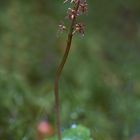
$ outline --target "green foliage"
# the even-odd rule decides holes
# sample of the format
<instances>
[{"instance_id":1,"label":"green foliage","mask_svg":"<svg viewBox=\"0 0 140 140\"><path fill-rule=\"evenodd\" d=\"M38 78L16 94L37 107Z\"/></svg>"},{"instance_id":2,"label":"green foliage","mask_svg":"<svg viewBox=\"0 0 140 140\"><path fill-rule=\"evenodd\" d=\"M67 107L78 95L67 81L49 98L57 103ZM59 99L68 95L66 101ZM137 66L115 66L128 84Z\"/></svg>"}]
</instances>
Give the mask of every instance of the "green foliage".
<instances>
[{"instance_id":1,"label":"green foliage","mask_svg":"<svg viewBox=\"0 0 140 140\"><path fill-rule=\"evenodd\" d=\"M46 107L48 112L52 112L48 110L51 109L52 111L52 96L51 98L47 94L47 98L46 98L45 94L43 97L45 98L41 98L39 94L44 92L44 89L40 92L32 90L26 82L26 81L20 74L16 73L9 74L9 73L3 70L3 72L1 69L0 74L0 89L1 93L0 95L1 103L0 109L1 113L0 118L0 127L1 133L0 138L3 139L8 139L9 137L15 139L23 139L21 138L28 139L33 139L37 136L35 132L37 128L36 127L39 120L40 119L45 116L46 112ZM50 99L49 102L46 102L46 99L49 97ZM27 125L31 127L26 127Z\"/></svg>"},{"instance_id":2,"label":"green foliage","mask_svg":"<svg viewBox=\"0 0 140 140\"><path fill-rule=\"evenodd\" d=\"M139 126L140 122L140 54L139 56L140 48L140 19L140 1L136 0L130 0L126 1L118 0L107 1L101 0L96 1L88 0L89 6L89 11L87 15L83 20L86 24L85 37L83 38L76 36L73 40L71 52L61 78L60 88L61 100L62 127L67 127L74 123L83 124L92 130L91 133L96 140L127 140L133 135L140 132ZM36 128L38 121L47 116L52 126L54 123L53 81L56 69L64 51L66 40L65 34L57 38L57 29L60 19L65 16L62 1L52 0L5 0L0 2L0 78L0 140L12 139L17 140L32 140L36 139ZM68 5L66 4L66 10Z\"/></svg>"},{"instance_id":3,"label":"green foliage","mask_svg":"<svg viewBox=\"0 0 140 140\"><path fill-rule=\"evenodd\" d=\"M87 128L80 125L76 126L76 127L65 130L64 131L62 134L62 140L92 140L90 136L90 132L88 128L87 130ZM51 139L46 139L49 140L57 140L57 138L49 138Z\"/></svg>"}]
</instances>

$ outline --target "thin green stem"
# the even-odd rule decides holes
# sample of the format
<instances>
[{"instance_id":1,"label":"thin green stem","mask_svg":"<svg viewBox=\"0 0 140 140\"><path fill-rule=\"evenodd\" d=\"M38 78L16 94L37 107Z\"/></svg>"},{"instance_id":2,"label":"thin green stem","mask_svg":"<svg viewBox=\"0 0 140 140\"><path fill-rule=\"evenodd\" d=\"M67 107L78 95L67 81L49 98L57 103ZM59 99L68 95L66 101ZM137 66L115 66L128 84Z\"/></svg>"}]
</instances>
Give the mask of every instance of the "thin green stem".
<instances>
[{"instance_id":1,"label":"thin green stem","mask_svg":"<svg viewBox=\"0 0 140 140\"><path fill-rule=\"evenodd\" d=\"M58 139L59 140L61 140L61 126L60 111L60 104L59 93L58 89L59 91L58 87L59 89L59 79L61 75L61 73L66 62L71 46L71 44L73 36L74 27L76 19L77 12L79 7L80 2L78 2L75 8L76 13L74 14L76 14L73 19L71 23L70 29L68 34L67 43L64 55L60 64L58 67L56 74L56 75L54 83L54 88L55 102L56 118L57 133Z\"/></svg>"}]
</instances>

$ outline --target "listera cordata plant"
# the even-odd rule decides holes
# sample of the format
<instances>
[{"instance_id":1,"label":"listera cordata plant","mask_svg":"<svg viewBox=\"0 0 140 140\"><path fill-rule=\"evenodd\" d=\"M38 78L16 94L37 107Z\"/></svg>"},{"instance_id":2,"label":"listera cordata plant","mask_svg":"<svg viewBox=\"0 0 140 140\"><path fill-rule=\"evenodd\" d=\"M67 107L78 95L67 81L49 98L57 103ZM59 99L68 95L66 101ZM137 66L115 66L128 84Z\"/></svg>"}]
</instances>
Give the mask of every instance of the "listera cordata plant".
<instances>
[{"instance_id":1,"label":"listera cordata plant","mask_svg":"<svg viewBox=\"0 0 140 140\"><path fill-rule=\"evenodd\" d=\"M78 17L86 13L88 9L88 5L86 0L66 0L62 3L68 3L70 4L70 8L68 8L67 13L66 19L69 20L70 24L69 28L68 26L67 28L64 24L60 24L59 27L59 31L65 31L69 30L68 33L67 41L66 45L66 49L65 50L64 55L60 64L58 67L55 78L54 85L55 105L56 113L56 122L57 132L58 140L61 140L61 131L60 114L60 104L58 88L59 80L60 76L66 61L70 50L73 37L75 34L79 34L83 36L84 36L84 32L85 26L83 23L79 22L78 21Z\"/></svg>"}]
</instances>

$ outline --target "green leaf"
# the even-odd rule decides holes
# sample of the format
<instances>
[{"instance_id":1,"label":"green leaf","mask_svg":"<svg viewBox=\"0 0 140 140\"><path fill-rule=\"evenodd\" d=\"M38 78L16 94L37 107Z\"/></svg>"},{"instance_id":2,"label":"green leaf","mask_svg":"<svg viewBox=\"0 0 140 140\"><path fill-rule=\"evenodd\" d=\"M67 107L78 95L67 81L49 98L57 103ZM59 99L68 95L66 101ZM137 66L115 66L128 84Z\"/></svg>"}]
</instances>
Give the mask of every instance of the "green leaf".
<instances>
[{"instance_id":1,"label":"green leaf","mask_svg":"<svg viewBox=\"0 0 140 140\"><path fill-rule=\"evenodd\" d=\"M86 127L79 125L77 126L76 127L65 130L62 134L62 140L92 140L90 136L90 132L89 129L86 128ZM50 138L49 140L57 140L57 139L56 135L54 138Z\"/></svg>"}]
</instances>

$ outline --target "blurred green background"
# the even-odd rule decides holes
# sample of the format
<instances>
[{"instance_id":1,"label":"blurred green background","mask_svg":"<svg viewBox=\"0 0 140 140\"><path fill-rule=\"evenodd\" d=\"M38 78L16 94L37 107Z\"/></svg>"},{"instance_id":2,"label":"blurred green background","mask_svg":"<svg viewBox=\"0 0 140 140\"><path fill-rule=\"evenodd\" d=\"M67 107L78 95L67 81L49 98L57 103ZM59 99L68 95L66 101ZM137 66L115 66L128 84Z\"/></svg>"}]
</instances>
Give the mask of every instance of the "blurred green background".
<instances>
[{"instance_id":1,"label":"blurred green background","mask_svg":"<svg viewBox=\"0 0 140 140\"><path fill-rule=\"evenodd\" d=\"M140 0L129 0L125 1L119 0L88 0L89 7L88 14L81 19L86 25L85 37L75 36L72 45L70 54L62 75L60 85L61 108L62 128L69 128L73 123L86 125L90 129L95 140L128 140L133 136L140 133L140 48ZM36 139L36 126L39 121L47 116L53 127L55 119L54 110L53 82L56 69L63 55L66 43L66 33L57 37L58 26L61 21L65 20L66 12L68 5L63 3L63 0L1 0L0 3L0 140L31 140Z\"/></svg>"}]
</instances>

